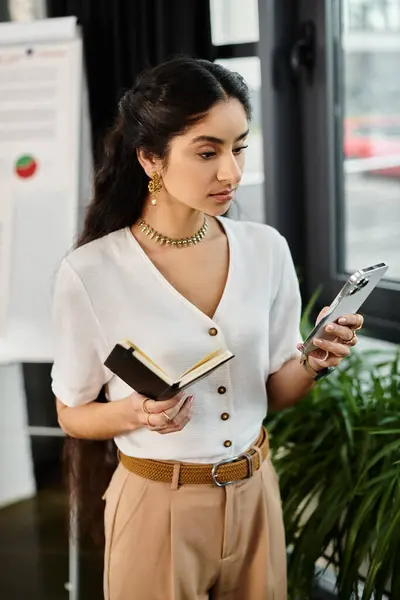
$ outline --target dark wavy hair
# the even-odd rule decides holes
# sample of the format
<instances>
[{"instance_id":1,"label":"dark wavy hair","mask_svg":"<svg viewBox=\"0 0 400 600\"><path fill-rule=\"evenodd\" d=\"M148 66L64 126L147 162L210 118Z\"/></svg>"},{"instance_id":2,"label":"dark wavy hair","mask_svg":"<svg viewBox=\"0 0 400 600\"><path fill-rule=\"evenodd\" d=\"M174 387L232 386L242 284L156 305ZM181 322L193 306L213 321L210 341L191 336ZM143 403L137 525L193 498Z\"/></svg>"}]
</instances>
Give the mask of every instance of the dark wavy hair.
<instances>
[{"instance_id":1,"label":"dark wavy hair","mask_svg":"<svg viewBox=\"0 0 400 600\"><path fill-rule=\"evenodd\" d=\"M205 60L186 57L179 57L145 71L138 78L133 88L126 91L119 103L115 121L105 138L103 152L94 176L94 195L87 209L83 230L77 242L76 248L110 233L135 223L142 214L147 195L148 178L138 160L137 153L138 148L162 160L167 165L171 140L202 119L216 103L233 98L242 103L249 122L251 118L250 92L242 76L219 65ZM103 539L102 517L103 513L103 503L101 499L117 462L114 442L81 440L68 438L65 446L70 492L77 502L80 525L90 531L97 542L102 543ZM96 401L106 402L103 388Z\"/></svg>"}]
</instances>

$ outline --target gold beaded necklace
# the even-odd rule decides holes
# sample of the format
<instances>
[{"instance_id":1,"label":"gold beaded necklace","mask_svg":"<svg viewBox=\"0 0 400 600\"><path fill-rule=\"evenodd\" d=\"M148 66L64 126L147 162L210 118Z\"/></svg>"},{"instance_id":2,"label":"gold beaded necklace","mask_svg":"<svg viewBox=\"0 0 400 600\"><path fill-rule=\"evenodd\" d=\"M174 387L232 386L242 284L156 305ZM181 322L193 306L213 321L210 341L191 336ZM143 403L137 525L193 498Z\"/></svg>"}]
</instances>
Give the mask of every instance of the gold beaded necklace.
<instances>
[{"instance_id":1,"label":"gold beaded necklace","mask_svg":"<svg viewBox=\"0 0 400 600\"><path fill-rule=\"evenodd\" d=\"M193 236L179 239L170 238L158 232L143 220L138 225L140 230L151 239L162 245L180 248L184 248L195 245L202 241L207 233L208 227L208 221L205 215L203 225Z\"/></svg>"}]
</instances>

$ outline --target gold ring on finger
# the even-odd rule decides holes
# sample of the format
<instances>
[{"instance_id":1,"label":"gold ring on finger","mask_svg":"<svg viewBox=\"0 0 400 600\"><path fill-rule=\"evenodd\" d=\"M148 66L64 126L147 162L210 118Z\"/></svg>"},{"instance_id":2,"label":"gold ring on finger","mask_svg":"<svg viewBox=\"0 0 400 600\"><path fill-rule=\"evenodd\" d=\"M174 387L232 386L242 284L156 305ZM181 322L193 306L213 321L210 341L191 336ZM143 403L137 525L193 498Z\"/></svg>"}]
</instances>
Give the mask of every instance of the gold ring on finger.
<instances>
[{"instance_id":1,"label":"gold ring on finger","mask_svg":"<svg viewBox=\"0 0 400 600\"><path fill-rule=\"evenodd\" d=\"M361 321L360 323L356 328L355 326L354 331L358 331L358 330L362 329L364 322L364 320L362 316L360 317Z\"/></svg>"},{"instance_id":2,"label":"gold ring on finger","mask_svg":"<svg viewBox=\"0 0 400 600\"><path fill-rule=\"evenodd\" d=\"M351 341L349 345L351 346L355 346L358 342L357 334L356 336L355 334Z\"/></svg>"},{"instance_id":3,"label":"gold ring on finger","mask_svg":"<svg viewBox=\"0 0 400 600\"><path fill-rule=\"evenodd\" d=\"M173 421L173 419L164 411L162 411L162 413L165 417L169 423Z\"/></svg>"},{"instance_id":4,"label":"gold ring on finger","mask_svg":"<svg viewBox=\"0 0 400 600\"><path fill-rule=\"evenodd\" d=\"M145 403L150 399L148 398L147 397L142 400L141 408L142 406L142 410L146 415L151 414L146 408Z\"/></svg>"},{"instance_id":5,"label":"gold ring on finger","mask_svg":"<svg viewBox=\"0 0 400 600\"><path fill-rule=\"evenodd\" d=\"M152 414L153 413L147 412L147 419L146 417L147 423L147 428L152 431L155 431L159 429L157 426L155 426L151 425L150 420L150 418Z\"/></svg>"},{"instance_id":6,"label":"gold ring on finger","mask_svg":"<svg viewBox=\"0 0 400 600\"><path fill-rule=\"evenodd\" d=\"M347 339L344 343L347 345L348 345L352 346L353 344L353 340L355 339L356 335L355 331L357 330L351 330L352 332L352 336L348 341Z\"/></svg>"}]
</instances>

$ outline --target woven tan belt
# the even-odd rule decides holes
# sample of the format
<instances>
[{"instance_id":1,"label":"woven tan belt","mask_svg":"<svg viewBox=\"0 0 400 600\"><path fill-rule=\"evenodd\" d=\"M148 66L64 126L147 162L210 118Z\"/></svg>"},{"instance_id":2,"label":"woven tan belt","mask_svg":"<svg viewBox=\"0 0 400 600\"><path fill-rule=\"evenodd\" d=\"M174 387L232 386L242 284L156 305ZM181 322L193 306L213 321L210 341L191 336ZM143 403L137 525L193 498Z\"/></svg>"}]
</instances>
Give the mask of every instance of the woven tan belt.
<instances>
[{"instance_id":1,"label":"woven tan belt","mask_svg":"<svg viewBox=\"0 0 400 600\"><path fill-rule=\"evenodd\" d=\"M267 458L269 451L268 435L264 427L259 437L253 446L246 452L238 456L223 460L213 464L180 463L179 484L215 484L222 487L250 477L260 468L262 462ZM128 470L142 477L156 481L168 483L172 483L174 471L174 462L167 462L131 457L119 452L119 460Z\"/></svg>"}]
</instances>

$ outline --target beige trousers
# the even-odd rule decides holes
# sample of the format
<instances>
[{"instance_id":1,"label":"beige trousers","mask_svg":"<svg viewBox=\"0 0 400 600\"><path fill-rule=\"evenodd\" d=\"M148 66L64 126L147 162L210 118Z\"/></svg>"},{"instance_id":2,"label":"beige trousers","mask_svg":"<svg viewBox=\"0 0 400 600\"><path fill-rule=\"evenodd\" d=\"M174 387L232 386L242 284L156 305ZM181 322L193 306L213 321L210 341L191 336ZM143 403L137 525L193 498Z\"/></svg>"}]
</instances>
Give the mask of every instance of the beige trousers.
<instances>
[{"instance_id":1,"label":"beige trousers","mask_svg":"<svg viewBox=\"0 0 400 600\"><path fill-rule=\"evenodd\" d=\"M268 458L253 477L223 488L212 485L187 485L179 486L156 482L139 477L119 465L106 492L105 526L106 540L104 578L105 600L286 600L286 555L280 496L276 473Z\"/></svg>"}]
</instances>

